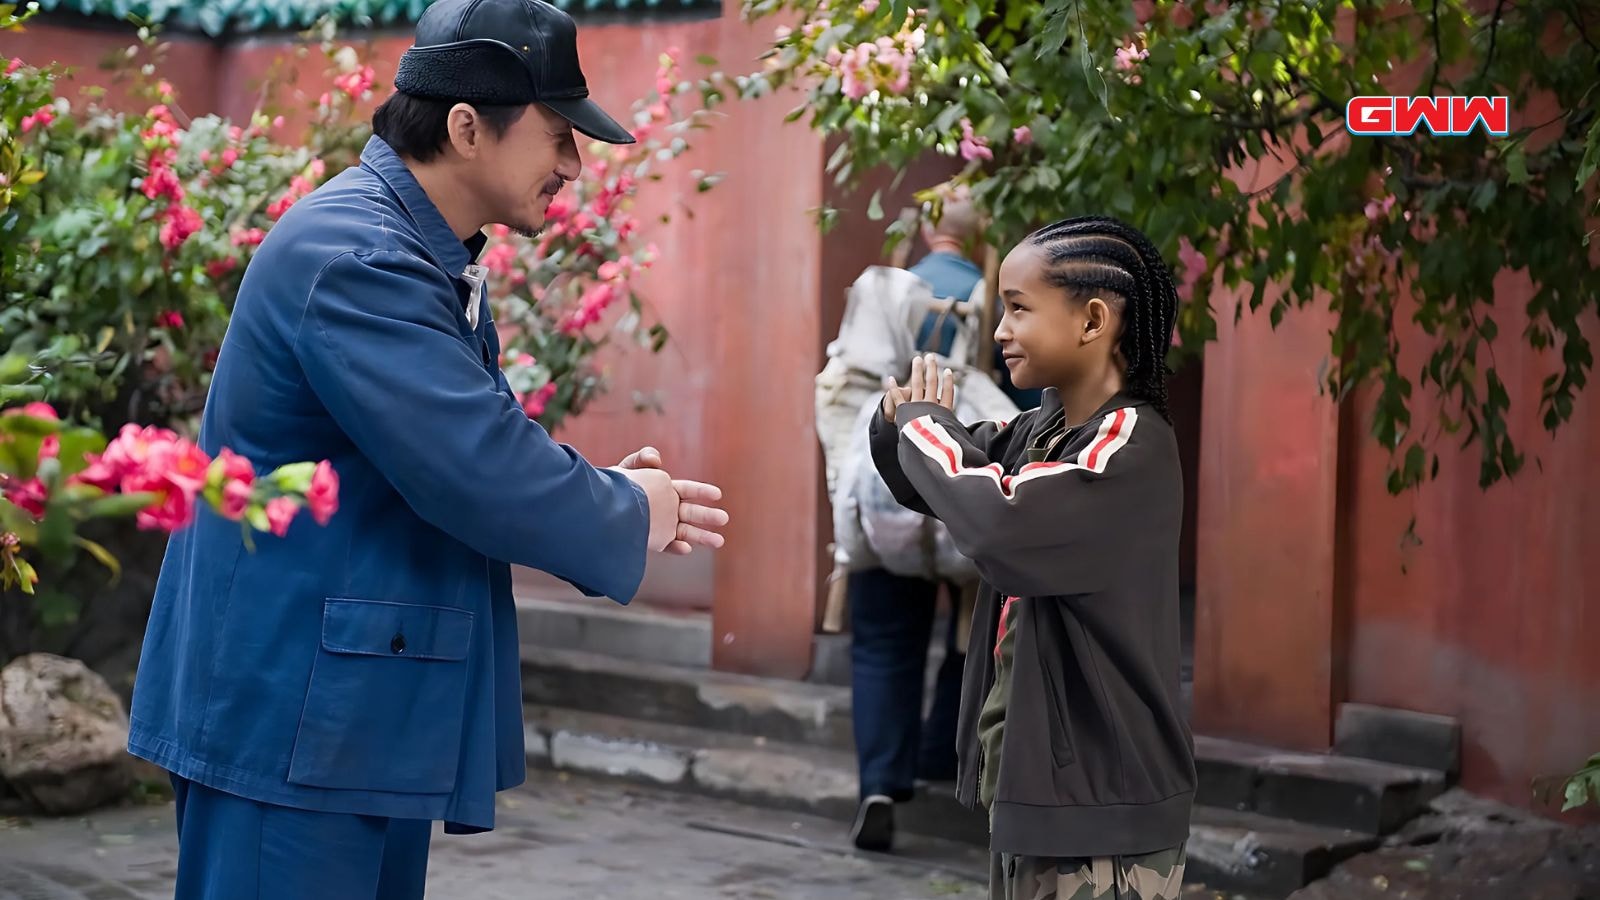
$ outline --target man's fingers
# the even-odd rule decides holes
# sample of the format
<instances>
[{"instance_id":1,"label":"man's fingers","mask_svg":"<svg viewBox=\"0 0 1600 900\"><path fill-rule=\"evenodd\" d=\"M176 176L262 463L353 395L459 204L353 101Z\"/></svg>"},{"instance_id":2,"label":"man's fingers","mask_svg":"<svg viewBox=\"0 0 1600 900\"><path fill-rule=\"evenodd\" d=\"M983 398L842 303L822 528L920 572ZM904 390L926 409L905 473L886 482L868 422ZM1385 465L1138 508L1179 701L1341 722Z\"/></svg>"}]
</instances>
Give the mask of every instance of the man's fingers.
<instances>
[{"instance_id":1,"label":"man's fingers","mask_svg":"<svg viewBox=\"0 0 1600 900\"><path fill-rule=\"evenodd\" d=\"M689 480L674 480L673 485L684 503L714 503L722 499L722 491L716 485Z\"/></svg>"},{"instance_id":2,"label":"man's fingers","mask_svg":"<svg viewBox=\"0 0 1600 900\"><path fill-rule=\"evenodd\" d=\"M729 516L727 512L718 508L687 502L682 502L679 509L679 517L680 523L709 528L723 528L729 523Z\"/></svg>"},{"instance_id":3,"label":"man's fingers","mask_svg":"<svg viewBox=\"0 0 1600 900\"><path fill-rule=\"evenodd\" d=\"M686 542L681 540L674 540L666 546L662 552L671 555L686 556L691 554L693 550L693 546Z\"/></svg>"},{"instance_id":4,"label":"man's fingers","mask_svg":"<svg viewBox=\"0 0 1600 900\"><path fill-rule=\"evenodd\" d=\"M719 533L680 522L677 533L677 540L693 546L720 549L724 543L724 537Z\"/></svg>"},{"instance_id":5,"label":"man's fingers","mask_svg":"<svg viewBox=\"0 0 1600 900\"><path fill-rule=\"evenodd\" d=\"M631 454L621 462L619 468L662 468L662 461L659 451L655 448L647 446Z\"/></svg>"}]
</instances>

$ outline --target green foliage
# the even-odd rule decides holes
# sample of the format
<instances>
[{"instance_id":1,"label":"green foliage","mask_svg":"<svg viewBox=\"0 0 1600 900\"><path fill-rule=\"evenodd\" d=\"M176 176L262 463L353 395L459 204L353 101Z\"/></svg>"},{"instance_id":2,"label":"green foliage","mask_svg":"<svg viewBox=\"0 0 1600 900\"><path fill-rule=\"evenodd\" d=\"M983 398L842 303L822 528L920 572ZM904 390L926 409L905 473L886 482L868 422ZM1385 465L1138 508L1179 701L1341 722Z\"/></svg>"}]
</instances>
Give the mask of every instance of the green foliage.
<instances>
[{"instance_id":1,"label":"green foliage","mask_svg":"<svg viewBox=\"0 0 1600 900\"><path fill-rule=\"evenodd\" d=\"M1316 305L1336 312L1326 386L1340 398L1363 383L1377 386L1371 433L1391 454L1391 491L1413 488L1437 473L1441 439L1477 447L1483 486L1516 474L1525 462L1509 427L1513 395L1492 354L1499 330L1492 312L1496 274L1516 270L1535 284L1521 339L1547 354L1551 371L1536 397L1544 427L1554 433L1569 417L1594 361L1583 327L1600 305L1600 277L1589 247L1600 158L1599 25L1592 9L1561 0L1471 5L1462 0L1396 4L1374 0L1042 0L931 0L922 11L894 1L835 7L816 0L746 0L746 17L781 16L799 26L779 28L763 70L738 80L742 96L757 97L790 85L806 95L791 116L840 141L828 168L842 184L877 166L902 173L929 151L968 159L964 179L993 219L991 239L1008 247L1036 226L1073 213L1110 213L1140 226L1180 269L1182 353L1193 353L1216 335L1216 318L1265 309L1275 326L1292 309ZM1361 94L1509 96L1515 129L1509 137L1352 137L1344 128L1345 101ZM1415 323L1426 338L1421 365L1402 368L1399 337ZM1439 412L1415 419L1421 387Z\"/></svg>"},{"instance_id":2,"label":"green foliage","mask_svg":"<svg viewBox=\"0 0 1600 900\"><path fill-rule=\"evenodd\" d=\"M95 16L138 20L200 30L210 35L265 30L296 30L330 19L345 26L364 27L404 25L415 22L432 0L39 0L46 11L67 11ZM598 11L657 14L691 10L720 9L720 0L552 0L553 4L573 14Z\"/></svg>"}]
</instances>

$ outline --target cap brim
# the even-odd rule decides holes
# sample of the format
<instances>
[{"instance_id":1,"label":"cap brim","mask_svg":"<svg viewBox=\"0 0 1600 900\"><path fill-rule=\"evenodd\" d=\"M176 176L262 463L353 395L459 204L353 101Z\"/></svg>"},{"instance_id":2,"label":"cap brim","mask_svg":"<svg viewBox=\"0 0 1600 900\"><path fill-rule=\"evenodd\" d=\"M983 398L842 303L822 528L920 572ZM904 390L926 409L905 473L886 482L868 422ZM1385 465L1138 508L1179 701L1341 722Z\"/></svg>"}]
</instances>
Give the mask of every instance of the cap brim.
<instances>
[{"instance_id":1,"label":"cap brim","mask_svg":"<svg viewBox=\"0 0 1600 900\"><path fill-rule=\"evenodd\" d=\"M592 100L585 98L581 99L547 100L541 102L547 107L569 121L575 129L589 137L610 144L631 144L637 142L633 135Z\"/></svg>"}]
</instances>

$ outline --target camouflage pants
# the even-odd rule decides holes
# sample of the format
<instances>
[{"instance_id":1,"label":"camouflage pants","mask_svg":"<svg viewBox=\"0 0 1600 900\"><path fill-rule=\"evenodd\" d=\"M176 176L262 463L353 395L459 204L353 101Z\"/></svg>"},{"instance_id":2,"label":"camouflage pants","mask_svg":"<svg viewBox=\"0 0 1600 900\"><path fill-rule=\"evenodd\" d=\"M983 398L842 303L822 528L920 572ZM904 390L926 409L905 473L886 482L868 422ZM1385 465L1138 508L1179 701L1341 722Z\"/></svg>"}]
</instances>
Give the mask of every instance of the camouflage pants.
<instances>
[{"instance_id":1,"label":"camouflage pants","mask_svg":"<svg viewBox=\"0 0 1600 900\"><path fill-rule=\"evenodd\" d=\"M993 854L991 859L990 900L1177 900L1181 891L1186 859L1185 846L1136 856L1103 857L1090 859L1025 857L1008 854Z\"/></svg>"}]
</instances>

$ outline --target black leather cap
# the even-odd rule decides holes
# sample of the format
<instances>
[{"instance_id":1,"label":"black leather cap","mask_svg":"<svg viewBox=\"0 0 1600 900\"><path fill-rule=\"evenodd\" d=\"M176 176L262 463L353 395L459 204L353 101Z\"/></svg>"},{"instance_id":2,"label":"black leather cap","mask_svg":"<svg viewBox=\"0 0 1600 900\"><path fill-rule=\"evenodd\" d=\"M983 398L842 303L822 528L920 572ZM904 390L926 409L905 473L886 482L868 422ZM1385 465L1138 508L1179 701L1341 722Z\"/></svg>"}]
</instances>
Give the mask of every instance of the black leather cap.
<instances>
[{"instance_id":1,"label":"black leather cap","mask_svg":"<svg viewBox=\"0 0 1600 900\"><path fill-rule=\"evenodd\" d=\"M414 45L402 55L395 81L395 89L417 97L496 105L541 104L567 119L577 130L594 139L613 144L635 143L632 134L592 101L579 63L575 23L569 15L543 0L439 0L427 8L417 23Z\"/></svg>"}]
</instances>

